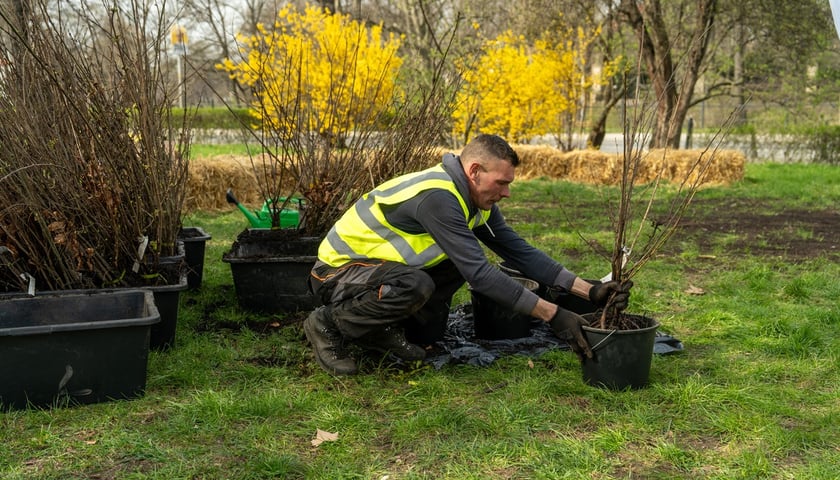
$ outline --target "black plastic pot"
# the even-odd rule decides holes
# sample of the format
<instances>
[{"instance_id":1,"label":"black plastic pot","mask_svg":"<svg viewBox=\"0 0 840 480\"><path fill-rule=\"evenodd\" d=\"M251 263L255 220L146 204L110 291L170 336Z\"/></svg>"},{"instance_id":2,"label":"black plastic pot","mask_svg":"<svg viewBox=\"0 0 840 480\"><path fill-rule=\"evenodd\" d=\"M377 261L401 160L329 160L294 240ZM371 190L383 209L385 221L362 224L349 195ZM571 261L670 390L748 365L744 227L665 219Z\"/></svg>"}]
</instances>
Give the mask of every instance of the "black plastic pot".
<instances>
[{"instance_id":1,"label":"black plastic pot","mask_svg":"<svg viewBox=\"0 0 840 480\"><path fill-rule=\"evenodd\" d=\"M510 266L510 265L503 261L497 266L501 271L509 276L516 278L528 278L520 271ZM548 291L547 287L544 284L537 282L537 288L533 291L539 296L545 299Z\"/></svg>"},{"instance_id":2,"label":"black plastic pot","mask_svg":"<svg viewBox=\"0 0 840 480\"><path fill-rule=\"evenodd\" d=\"M154 300L160 315L160 323L153 326L151 331L150 348L154 350L167 350L175 345L176 330L181 292L186 290L188 287L186 270L180 276L178 284L149 287L143 287L153 293Z\"/></svg>"},{"instance_id":3,"label":"black plastic pot","mask_svg":"<svg viewBox=\"0 0 840 480\"><path fill-rule=\"evenodd\" d=\"M200 287L203 279L203 270L206 246L206 242L213 238L200 227L184 227L179 232L178 239L184 243L185 255L185 260L187 268L187 283L189 289L196 289Z\"/></svg>"},{"instance_id":4,"label":"black plastic pot","mask_svg":"<svg viewBox=\"0 0 840 480\"><path fill-rule=\"evenodd\" d=\"M154 303L159 314L159 321L151 327L149 347L153 350L165 350L174 347L180 299L180 294L188 288L187 272L185 266L185 248L183 243L179 242L178 249L178 254L171 256L162 256L155 267L145 267L149 270L157 270L162 278L166 278L170 282L157 285L140 285L128 287L117 287L92 289L50 290L38 291L36 295L66 295L73 294L90 295L102 293L122 292L132 290L143 290L150 291L153 295ZM18 298L29 298L28 294L24 292L9 292L0 294L0 301Z\"/></svg>"},{"instance_id":5,"label":"black plastic pot","mask_svg":"<svg viewBox=\"0 0 840 480\"><path fill-rule=\"evenodd\" d=\"M587 384L614 390L636 389L644 387L648 384L653 353L653 349L657 328L661 325L655 320L647 317L637 316L648 326L633 330L608 330L592 327L583 327L584 334L593 351L593 359L584 358L582 362L583 379ZM592 324L598 323L598 314L588 314L583 316Z\"/></svg>"},{"instance_id":6,"label":"black plastic pot","mask_svg":"<svg viewBox=\"0 0 840 480\"><path fill-rule=\"evenodd\" d=\"M581 315L595 312L598 307L586 300L574 294L555 288L550 288L542 283L538 283L538 287L535 293L544 299ZM510 276L524 278L524 275L518 270L511 267L504 262L499 264L499 269ZM594 284L601 283L598 280L586 280L590 283Z\"/></svg>"},{"instance_id":7,"label":"black plastic pot","mask_svg":"<svg viewBox=\"0 0 840 480\"><path fill-rule=\"evenodd\" d=\"M531 325L534 320L531 316L514 311L500 304L488 297L475 291L471 291L471 298L475 335L478 338L491 340L512 339L526 337L531 335ZM529 290L534 291L538 288L538 283L533 280L520 277L510 277L522 284Z\"/></svg>"},{"instance_id":8,"label":"black plastic pot","mask_svg":"<svg viewBox=\"0 0 840 480\"><path fill-rule=\"evenodd\" d=\"M575 313L581 315L593 313L599 308L596 305L574 294L556 289L548 289L546 293L545 299ZM590 283L600 283L595 280L586 280Z\"/></svg>"},{"instance_id":9,"label":"black plastic pot","mask_svg":"<svg viewBox=\"0 0 840 480\"><path fill-rule=\"evenodd\" d=\"M161 322L154 326L151 331L150 348L154 350L166 350L174 346L180 299L180 294L188 288L188 275L186 259L186 243L179 239L177 243L177 255L160 257L157 263L152 269L161 273L161 276L170 280L167 284L139 287L152 291L157 308L160 313Z\"/></svg>"},{"instance_id":10,"label":"black plastic pot","mask_svg":"<svg viewBox=\"0 0 840 480\"><path fill-rule=\"evenodd\" d=\"M138 290L117 290L108 292L82 293L52 292L29 297L7 298L0 301L0 405L5 408L47 407L78 403L83 404L143 396L145 390L150 333L150 328L159 323L160 317L151 292Z\"/></svg>"},{"instance_id":11,"label":"black plastic pot","mask_svg":"<svg viewBox=\"0 0 840 480\"><path fill-rule=\"evenodd\" d=\"M309 290L308 281L312 268L317 260L317 250L321 240L317 237L303 237L295 234L296 230L268 229L249 229L238 236L230 251L224 254L222 260L230 265L235 289L239 305L247 310L266 313L280 313L312 310L321 303Z\"/></svg>"}]
</instances>

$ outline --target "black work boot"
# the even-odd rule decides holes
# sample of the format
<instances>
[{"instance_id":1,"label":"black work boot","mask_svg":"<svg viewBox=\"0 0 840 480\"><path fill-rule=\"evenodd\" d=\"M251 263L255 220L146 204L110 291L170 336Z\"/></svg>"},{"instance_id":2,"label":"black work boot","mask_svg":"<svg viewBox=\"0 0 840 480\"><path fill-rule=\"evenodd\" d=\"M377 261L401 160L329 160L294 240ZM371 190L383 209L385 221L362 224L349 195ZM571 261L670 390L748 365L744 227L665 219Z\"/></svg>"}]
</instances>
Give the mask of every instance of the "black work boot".
<instances>
[{"instance_id":1,"label":"black work boot","mask_svg":"<svg viewBox=\"0 0 840 480\"><path fill-rule=\"evenodd\" d=\"M353 341L361 347L384 353L390 352L399 358L405 361L417 361L425 359L425 350L418 346L407 341L402 328L393 325L389 325L383 329L375 332L370 333Z\"/></svg>"},{"instance_id":2,"label":"black work boot","mask_svg":"<svg viewBox=\"0 0 840 480\"><path fill-rule=\"evenodd\" d=\"M355 362L346 351L343 344L344 340L334 323L326 306L320 306L308 316L303 325L306 336L313 347L316 360L323 369L330 373L337 375L349 375L357 373L358 369Z\"/></svg>"}]
</instances>

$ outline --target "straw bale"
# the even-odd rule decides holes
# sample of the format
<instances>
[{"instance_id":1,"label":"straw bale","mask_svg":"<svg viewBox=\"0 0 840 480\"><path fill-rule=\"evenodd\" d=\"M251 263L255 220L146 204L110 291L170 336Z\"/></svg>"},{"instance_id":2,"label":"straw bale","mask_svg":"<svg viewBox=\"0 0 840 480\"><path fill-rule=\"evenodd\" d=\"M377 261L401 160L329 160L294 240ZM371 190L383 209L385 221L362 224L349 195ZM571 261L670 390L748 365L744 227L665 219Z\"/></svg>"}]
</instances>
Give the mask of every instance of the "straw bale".
<instances>
[{"instance_id":1,"label":"straw bale","mask_svg":"<svg viewBox=\"0 0 840 480\"><path fill-rule=\"evenodd\" d=\"M619 157L614 154L610 154L594 150L582 150L578 151L567 152L563 155L571 165L568 179L574 182L596 184L612 184L617 183L619 179L620 169Z\"/></svg>"},{"instance_id":2,"label":"straw bale","mask_svg":"<svg viewBox=\"0 0 840 480\"><path fill-rule=\"evenodd\" d=\"M190 162L190 178L187 186L186 211L218 211L233 208L225 201L225 191L231 187L240 202L252 208L258 208L262 203L248 156L225 155L196 159ZM593 150L581 150L565 152L549 146L513 145L521 161L516 173L519 179L548 178L588 184L615 185L620 180L621 164L621 154L614 154ZM648 183L655 180L661 170L663 181L682 182L692 167L703 156L703 162L711 155L702 185L715 185L726 184L743 179L746 160L742 152L734 150L652 150L643 154L640 171L637 178L639 183ZM434 154L437 162L447 149L440 148ZM699 172L694 172L688 178L688 182L694 182Z\"/></svg>"},{"instance_id":3,"label":"straw bale","mask_svg":"<svg viewBox=\"0 0 840 480\"><path fill-rule=\"evenodd\" d=\"M208 211L226 210L233 207L227 203L225 195L228 188L232 189L240 203L257 208L262 204L255 179L247 156L222 155L213 157L193 159L190 163L190 173L186 194L185 211L193 211L197 210Z\"/></svg>"},{"instance_id":4,"label":"straw bale","mask_svg":"<svg viewBox=\"0 0 840 480\"><path fill-rule=\"evenodd\" d=\"M534 178L538 177L561 178L568 175L568 162L558 161L558 150L547 146L532 146L516 145L515 149L520 159L520 165L517 170L517 174L522 178Z\"/></svg>"},{"instance_id":5,"label":"straw bale","mask_svg":"<svg viewBox=\"0 0 840 480\"><path fill-rule=\"evenodd\" d=\"M642 167L647 181L653 181L661 168L663 179L675 183L685 181L692 184L700 180L702 185L711 185L728 184L743 178L746 159L742 152L734 150L664 150L658 149L649 151L643 159Z\"/></svg>"},{"instance_id":6,"label":"straw bale","mask_svg":"<svg viewBox=\"0 0 840 480\"><path fill-rule=\"evenodd\" d=\"M515 145L514 148L520 157L521 163L516 175L521 179L529 179L542 177L561 179L581 183L614 185L620 181L622 161L622 154L607 153L596 150L582 150L567 152L545 146ZM702 185L725 184L742 179L746 160L742 152L733 150L670 150L658 149L643 153L637 178L637 183L651 183L661 174L662 180L671 182L696 181L701 170L694 166L707 163L703 177Z\"/></svg>"}]
</instances>

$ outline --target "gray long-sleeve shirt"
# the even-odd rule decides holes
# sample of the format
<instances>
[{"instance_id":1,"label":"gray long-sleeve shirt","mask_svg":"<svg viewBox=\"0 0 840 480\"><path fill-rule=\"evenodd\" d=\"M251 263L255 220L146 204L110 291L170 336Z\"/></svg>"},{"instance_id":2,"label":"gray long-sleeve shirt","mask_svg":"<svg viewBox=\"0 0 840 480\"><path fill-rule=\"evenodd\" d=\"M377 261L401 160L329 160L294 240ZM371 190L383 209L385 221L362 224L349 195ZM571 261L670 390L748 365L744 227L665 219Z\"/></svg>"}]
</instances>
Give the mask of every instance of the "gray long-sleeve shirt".
<instances>
[{"instance_id":1,"label":"gray long-sleeve shirt","mask_svg":"<svg viewBox=\"0 0 840 480\"><path fill-rule=\"evenodd\" d=\"M462 209L458 200L451 192L441 189L432 189L423 192L413 198L386 210L384 214L391 225L409 233L428 232L454 264L471 288L503 305L524 313L531 313L539 297L490 264L479 241L483 243L511 266L530 278L544 284L557 286L569 290L576 276L550 257L521 238L505 221L497 205L493 205L486 223L470 229L464 218ZM454 181L458 190L467 203L471 217L478 213L477 207L470 201L467 179L458 157L447 153L443 158L443 167Z\"/></svg>"}]
</instances>

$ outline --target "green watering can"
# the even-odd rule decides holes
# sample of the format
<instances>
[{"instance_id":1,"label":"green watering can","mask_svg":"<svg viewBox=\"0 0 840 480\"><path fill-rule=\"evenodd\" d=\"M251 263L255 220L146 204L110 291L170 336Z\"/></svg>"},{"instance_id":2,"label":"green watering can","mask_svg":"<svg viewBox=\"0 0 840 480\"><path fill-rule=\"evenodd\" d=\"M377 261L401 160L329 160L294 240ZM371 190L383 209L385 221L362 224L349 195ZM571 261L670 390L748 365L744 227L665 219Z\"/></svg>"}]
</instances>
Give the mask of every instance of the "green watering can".
<instances>
[{"instance_id":1,"label":"green watering can","mask_svg":"<svg viewBox=\"0 0 840 480\"><path fill-rule=\"evenodd\" d=\"M271 215L271 199L266 200L260 210L251 211L238 202L231 189L228 189L226 193L226 199L228 203L233 204L243 213L248 220L252 228L272 228ZM297 203L298 209L284 208L280 211L280 228L298 228L300 220L300 214L299 210L303 203L303 200L299 198L292 198L293 202ZM282 202L286 202L286 197L281 197L276 200Z\"/></svg>"}]
</instances>

